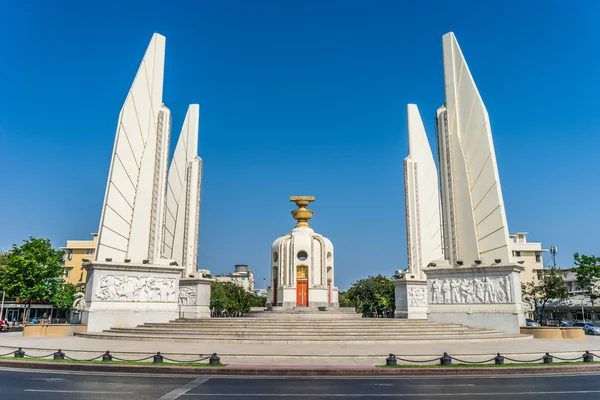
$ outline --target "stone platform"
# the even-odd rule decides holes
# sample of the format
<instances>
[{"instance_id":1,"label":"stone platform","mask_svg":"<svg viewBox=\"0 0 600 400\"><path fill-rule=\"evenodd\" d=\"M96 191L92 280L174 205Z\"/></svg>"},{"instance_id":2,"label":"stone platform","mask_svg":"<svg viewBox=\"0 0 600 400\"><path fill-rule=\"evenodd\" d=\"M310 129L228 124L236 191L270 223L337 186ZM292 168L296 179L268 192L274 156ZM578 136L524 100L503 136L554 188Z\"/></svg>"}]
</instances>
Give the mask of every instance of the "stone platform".
<instances>
[{"instance_id":1,"label":"stone platform","mask_svg":"<svg viewBox=\"0 0 600 400\"><path fill-rule=\"evenodd\" d=\"M237 318L179 319L166 323L148 323L131 328L116 327L100 332L75 333L76 337L103 339L147 341L200 342L208 341L221 343L272 344L395 344L410 342L428 343L434 341L497 340L530 340L530 335L512 334L508 335L499 330L467 327L459 324L437 323L425 320L406 320L390 318L363 318L352 310L340 309L319 311L315 309L294 309L296 310L252 312L249 317Z\"/></svg>"}]
</instances>

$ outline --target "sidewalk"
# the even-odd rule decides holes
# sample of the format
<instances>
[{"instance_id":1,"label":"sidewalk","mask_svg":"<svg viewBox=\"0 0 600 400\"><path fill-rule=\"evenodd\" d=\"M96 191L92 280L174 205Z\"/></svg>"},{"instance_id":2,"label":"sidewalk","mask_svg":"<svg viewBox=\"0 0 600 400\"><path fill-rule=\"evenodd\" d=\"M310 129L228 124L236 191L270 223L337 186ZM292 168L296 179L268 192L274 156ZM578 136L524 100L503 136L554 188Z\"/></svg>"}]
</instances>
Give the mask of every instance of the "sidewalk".
<instances>
[{"instance_id":1,"label":"sidewalk","mask_svg":"<svg viewBox=\"0 0 600 400\"><path fill-rule=\"evenodd\" d=\"M321 344L288 345L282 344L228 344L206 341L199 342L147 341L131 341L95 339L76 337L24 337L19 332L0 334L0 355L20 347L31 356L47 354L55 351L59 348L73 358L90 358L110 350L111 354L132 358L154 354L159 351L163 354L180 359L192 358L200 354L218 353L224 363L235 365L254 365L277 366L290 365L371 366L385 364L385 359L390 353L416 360L422 360L440 357L445 352L455 357L471 361L481 360L493 357L497 353L521 360L538 358L547 352L566 358L578 357L587 350L600 355L600 337L588 336L586 341L532 339L528 340L492 340L460 342L433 341L429 343L410 343L389 345Z\"/></svg>"}]
</instances>

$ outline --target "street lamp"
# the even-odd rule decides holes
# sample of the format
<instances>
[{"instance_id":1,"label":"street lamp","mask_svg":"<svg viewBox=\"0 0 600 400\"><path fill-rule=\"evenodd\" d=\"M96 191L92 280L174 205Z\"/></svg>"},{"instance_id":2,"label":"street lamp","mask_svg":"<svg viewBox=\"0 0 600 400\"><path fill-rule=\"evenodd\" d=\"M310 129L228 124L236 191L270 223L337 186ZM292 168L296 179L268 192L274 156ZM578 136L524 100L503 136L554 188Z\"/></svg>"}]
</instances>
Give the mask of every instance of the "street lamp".
<instances>
[{"instance_id":1,"label":"street lamp","mask_svg":"<svg viewBox=\"0 0 600 400\"><path fill-rule=\"evenodd\" d=\"M266 277L263 277L263 289L266 290Z\"/></svg>"},{"instance_id":2,"label":"street lamp","mask_svg":"<svg viewBox=\"0 0 600 400\"><path fill-rule=\"evenodd\" d=\"M583 303L585 299L584 295L582 298L581 305L582 314L583 322L583 323L587 322L585 320L585 316Z\"/></svg>"}]
</instances>

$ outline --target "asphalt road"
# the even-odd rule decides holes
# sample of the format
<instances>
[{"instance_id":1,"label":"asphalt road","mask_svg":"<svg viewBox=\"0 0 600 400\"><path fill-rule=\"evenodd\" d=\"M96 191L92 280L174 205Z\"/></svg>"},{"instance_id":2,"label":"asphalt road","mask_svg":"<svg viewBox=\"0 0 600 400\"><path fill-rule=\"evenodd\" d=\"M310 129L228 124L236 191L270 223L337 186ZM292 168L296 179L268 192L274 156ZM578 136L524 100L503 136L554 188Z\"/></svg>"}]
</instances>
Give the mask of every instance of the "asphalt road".
<instances>
[{"instance_id":1,"label":"asphalt road","mask_svg":"<svg viewBox=\"0 0 600 400\"><path fill-rule=\"evenodd\" d=\"M98 373L51 373L46 371L14 370L0 369L0 394L2 398L23 400L80 399L92 400L137 399L160 399L164 400L185 399L252 399L256 398L277 399L318 399L341 398L376 399L466 399L533 399L541 397L545 400L568 399L578 396L588 399L600 398L600 374L502 377L476 377L356 378L283 378L189 377L158 375L134 375Z\"/></svg>"}]
</instances>

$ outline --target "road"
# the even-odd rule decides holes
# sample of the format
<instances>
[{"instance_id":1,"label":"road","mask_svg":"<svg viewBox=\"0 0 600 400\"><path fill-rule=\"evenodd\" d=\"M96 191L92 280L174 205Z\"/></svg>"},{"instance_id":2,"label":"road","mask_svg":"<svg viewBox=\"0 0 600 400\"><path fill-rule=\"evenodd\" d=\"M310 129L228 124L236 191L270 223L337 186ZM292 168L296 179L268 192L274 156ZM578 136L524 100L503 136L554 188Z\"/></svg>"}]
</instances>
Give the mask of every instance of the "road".
<instances>
[{"instance_id":1,"label":"road","mask_svg":"<svg viewBox=\"0 0 600 400\"><path fill-rule=\"evenodd\" d=\"M121 374L97 373L72 373L0 369L0 391L2 398L25 400L84 399L88 400L145 399L171 400L180 399L295 399L355 398L364 400L375 399L453 399L482 398L491 400L498 399L534 399L542 396L545 400L568 399L578 395L584 398L600 398L600 382L598 374L572 375L472 377L358 378L286 378L238 377L187 377L164 375Z\"/></svg>"}]
</instances>

